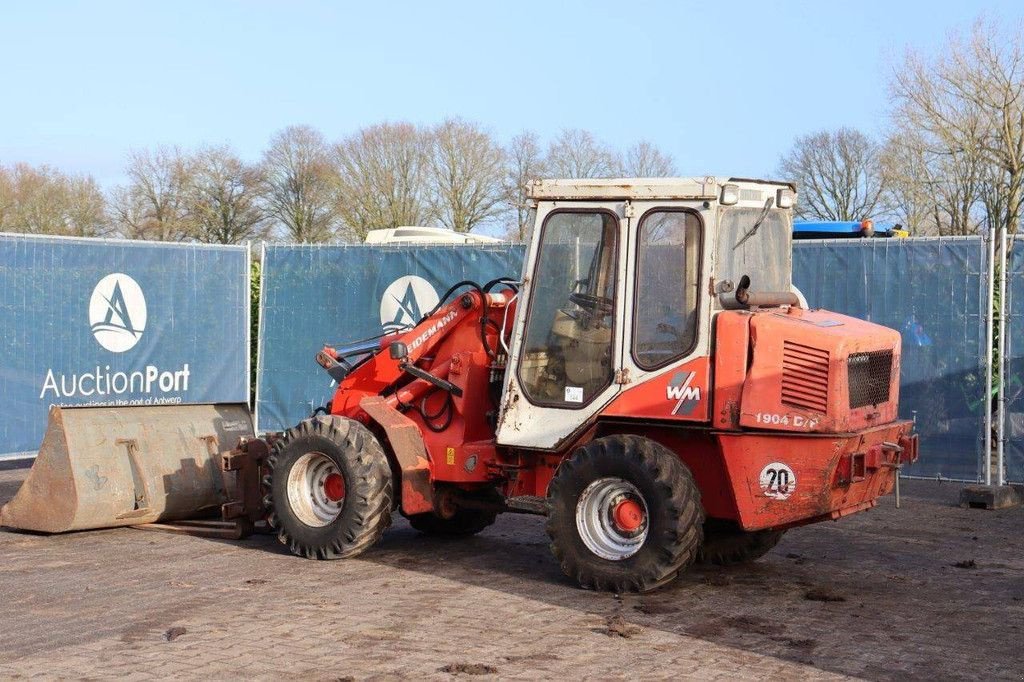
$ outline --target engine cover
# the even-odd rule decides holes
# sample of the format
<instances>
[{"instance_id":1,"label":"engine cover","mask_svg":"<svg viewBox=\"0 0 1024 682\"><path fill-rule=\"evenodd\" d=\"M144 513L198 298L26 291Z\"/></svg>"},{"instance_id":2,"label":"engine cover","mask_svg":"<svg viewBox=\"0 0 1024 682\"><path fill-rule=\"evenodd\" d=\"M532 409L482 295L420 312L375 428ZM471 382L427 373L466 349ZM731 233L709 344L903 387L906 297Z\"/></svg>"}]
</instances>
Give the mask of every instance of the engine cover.
<instances>
[{"instance_id":1,"label":"engine cover","mask_svg":"<svg viewBox=\"0 0 1024 682\"><path fill-rule=\"evenodd\" d=\"M740 409L740 425L747 428L828 433L851 432L893 422L897 417L901 336L896 330L836 313L791 308L787 311L760 311L750 317L751 364L743 388Z\"/></svg>"}]
</instances>

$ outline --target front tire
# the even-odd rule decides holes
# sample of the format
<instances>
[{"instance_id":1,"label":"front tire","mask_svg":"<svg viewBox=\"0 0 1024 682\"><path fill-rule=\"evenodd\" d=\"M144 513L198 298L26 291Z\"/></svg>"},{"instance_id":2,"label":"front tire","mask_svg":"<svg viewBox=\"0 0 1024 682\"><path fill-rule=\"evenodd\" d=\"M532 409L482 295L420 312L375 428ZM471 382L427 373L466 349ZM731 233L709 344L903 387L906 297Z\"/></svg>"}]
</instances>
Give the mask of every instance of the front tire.
<instances>
[{"instance_id":1,"label":"front tire","mask_svg":"<svg viewBox=\"0 0 1024 682\"><path fill-rule=\"evenodd\" d=\"M701 546L704 515L699 491L688 468L667 448L649 439L631 435L616 435L597 439L580 448L561 465L549 488L548 496L551 510L547 524L552 550L564 573L585 588L617 592L645 592L665 584L694 562Z\"/></svg>"},{"instance_id":2,"label":"front tire","mask_svg":"<svg viewBox=\"0 0 1024 682\"><path fill-rule=\"evenodd\" d=\"M267 462L269 473L265 481L270 489L265 501L269 513L268 518L280 541L296 555L319 559L338 559L356 556L377 542L390 523L393 494L392 474L386 455L373 433L356 421L338 416L320 415L300 422L276 442Z\"/></svg>"}]
</instances>

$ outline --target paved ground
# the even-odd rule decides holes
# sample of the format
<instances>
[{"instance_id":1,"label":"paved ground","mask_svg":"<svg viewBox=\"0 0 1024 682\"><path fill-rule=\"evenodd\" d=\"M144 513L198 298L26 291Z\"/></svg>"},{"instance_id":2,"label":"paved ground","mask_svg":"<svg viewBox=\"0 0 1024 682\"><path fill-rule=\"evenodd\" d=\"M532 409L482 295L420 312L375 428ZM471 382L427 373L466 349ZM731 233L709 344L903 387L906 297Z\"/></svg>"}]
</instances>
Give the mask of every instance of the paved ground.
<instances>
[{"instance_id":1,"label":"paved ground","mask_svg":"<svg viewBox=\"0 0 1024 682\"><path fill-rule=\"evenodd\" d=\"M905 485L904 510L895 511L891 497L878 509L840 521L791 531L773 553L754 565L726 570L696 570L654 595L619 597L582 591L566 583L549 553L539 518L507 516L475 539L443 542L416 534L400 518L378 547L357 560L314 562L291 557L269 536L231 543L126 529L47 537L0 531L0 679L33 676L72 678L130 677L359 679L408 677L446 679L484 672L502 678L753 678L821 679L847 675L875 679L1021 679L1024 674L1021 626L1024 622L1024 511L965 511L953 506L959 489L955 484L913 482ZM12 495L25 472L0 472L0 503Z\"/></svg>"}]
</instances>

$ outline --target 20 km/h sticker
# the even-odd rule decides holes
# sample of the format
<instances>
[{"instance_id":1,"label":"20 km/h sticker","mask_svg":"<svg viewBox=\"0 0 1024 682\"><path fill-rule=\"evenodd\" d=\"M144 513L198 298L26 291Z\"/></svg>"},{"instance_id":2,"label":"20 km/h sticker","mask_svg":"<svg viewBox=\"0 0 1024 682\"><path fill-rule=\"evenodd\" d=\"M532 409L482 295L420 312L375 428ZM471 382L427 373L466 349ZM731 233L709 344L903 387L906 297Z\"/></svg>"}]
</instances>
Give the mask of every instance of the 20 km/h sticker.
<instances>
[{"instance_id":1,"label":"20 km/h sticker","mask_svg":"<svg viewBox=\"0 0 1024 682\"><path fill-rule=\"evenodd\" d=\"M797 480L794 472L788 465L778 462L774 462L765 466L760 473L759 483L763 494L774 499L785 500L795 491Z\"/></svg>"}]
</instances>

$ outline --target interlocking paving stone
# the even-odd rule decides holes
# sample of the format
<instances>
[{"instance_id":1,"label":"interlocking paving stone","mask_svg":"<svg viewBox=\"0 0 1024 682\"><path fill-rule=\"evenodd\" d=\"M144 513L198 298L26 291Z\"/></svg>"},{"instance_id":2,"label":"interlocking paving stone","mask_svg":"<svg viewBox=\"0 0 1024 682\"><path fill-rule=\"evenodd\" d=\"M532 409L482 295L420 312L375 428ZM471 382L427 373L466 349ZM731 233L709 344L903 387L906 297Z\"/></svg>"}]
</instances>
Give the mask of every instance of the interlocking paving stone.
<instances>
[{"instance_id":1,"label":"interlocking paving stone","mask_svg":"<svg viewBox=\"0 0 1024 682\"><path fill-rule=\"evenodd\" d=\"M419 536L399 516L380 544L358 559L323 563L291 557L274 537L260 536L236 543L125 529L47 537L0 530L0 678L159 678L336 679L453 678L441 669L452 664L490 665L501 679L576 678L792 679L813 680L852 676L872 679L935 678L1018 679L1024 672L1020 628L1024 620L1024 510L960 510L957 484L914 481L904 484L904 510L895 510L889 497L871 512L791 531L771 554L755 564L727 569L695 568L665 589L650 595L612 595L581 591L564 579L550 554L540 518L507 515L474 539L443 540ZM11 496L26 471L0 471L0 503ZM845 596L842 602L810 601L804 595L817 587ZM609 617L628 624L628 637L608 635ZM164 635L172 627L186 632L168 642ZM972 560L976 568L958 569L953 564Z\"/></svg>"}]
</instances>

